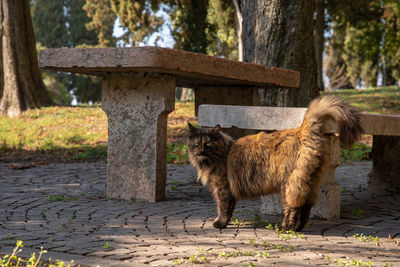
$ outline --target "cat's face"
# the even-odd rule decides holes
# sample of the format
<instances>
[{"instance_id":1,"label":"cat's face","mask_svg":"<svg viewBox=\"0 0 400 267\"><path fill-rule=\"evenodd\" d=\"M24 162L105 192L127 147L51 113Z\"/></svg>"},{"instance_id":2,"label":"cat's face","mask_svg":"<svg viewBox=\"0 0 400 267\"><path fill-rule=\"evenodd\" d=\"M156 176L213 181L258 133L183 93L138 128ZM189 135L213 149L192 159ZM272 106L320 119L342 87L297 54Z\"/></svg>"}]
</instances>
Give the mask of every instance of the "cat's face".
<instances>
[{"instance_id":1,"label":"cat's face","mask_svg":"<svg viewBox=\"0 0 400 267\"><path fill-rule=\"evenodd\" d=\"M205 129L201 128L201 129L196 128L189 123L189 127L190 131L188 141L188 147L189 157L191 160L202 161L213 158L218 155L221 150L221 146L223 143L222 138L220 132L220 126L218 125L213 128Z\"/></svg>"}]
</instances>

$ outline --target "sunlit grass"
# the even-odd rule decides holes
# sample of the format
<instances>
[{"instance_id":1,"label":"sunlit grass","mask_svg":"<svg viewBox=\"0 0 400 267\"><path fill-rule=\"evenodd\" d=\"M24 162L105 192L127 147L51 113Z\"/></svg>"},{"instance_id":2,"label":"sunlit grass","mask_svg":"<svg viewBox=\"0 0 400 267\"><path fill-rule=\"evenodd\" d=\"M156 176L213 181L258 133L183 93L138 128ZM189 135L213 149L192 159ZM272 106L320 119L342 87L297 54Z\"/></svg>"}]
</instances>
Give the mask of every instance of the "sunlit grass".
<instances>
[{"instance_id":1,"label":"sunlit grass","mask_svg":"<svg viewBox=\"0 0 400 267\"><path fill-rule=\"evenodd\" d=\"M16 118L9 118L5 116L0 116L0 159L6 160L8 159L27 160L38 158L65 161L105 160L107 152L107 119L106 115L99 106L79 106L75 107L49 107L31 110L22 113L22 115ZM187 124L187 121L196 121L194 114L194 102L176 102L175 109L168 117L168 141L172 144L168 146L169 162L183 163L186 162L186 148L184 147ZM180 144L179 150L175 144Z\"/></svg>"},{"instance_id":2,"label":"sunlit grass","mask_svg":"<svg viewBox=\"0 0 400 267\"><path fill-rule=\"evenodd\" d=\"M9 118L5 116L0 116L0 160L46 160L71 161L105 161L107 153L107 119L106 115L99 106L78 106L76 107L50 107L26 111L16 118ZM387 87L362 90L340 90L323 94L333 94L341 96L362 112L390 114L400 114L400 87ZM197 125L197 119L194 114L194 102L182 102L176 101L175 110L168 115L168 138L167 159L169 163L187 163L186 145L187 121ZM368 159L371 146L371 138L366 137L365 145L358 145L342 152L342 160L346 162Z\"/></svg>"},{"instance_id":3,"label":"sunlit grass","mask_svg":"<svg viewBox=\"0 0 400 267\"><path fill-rule=\"evenodd\" d=\"M334 92L323 93L326 94L333 94L338 95L345 99L352 105L358 108L360 111L368 113L391 114L400 114L400 87L392 86L391 87L379 88L364 89L356 90L352 89L346 90L338 90Z\"/></svg>"}]
</instances>

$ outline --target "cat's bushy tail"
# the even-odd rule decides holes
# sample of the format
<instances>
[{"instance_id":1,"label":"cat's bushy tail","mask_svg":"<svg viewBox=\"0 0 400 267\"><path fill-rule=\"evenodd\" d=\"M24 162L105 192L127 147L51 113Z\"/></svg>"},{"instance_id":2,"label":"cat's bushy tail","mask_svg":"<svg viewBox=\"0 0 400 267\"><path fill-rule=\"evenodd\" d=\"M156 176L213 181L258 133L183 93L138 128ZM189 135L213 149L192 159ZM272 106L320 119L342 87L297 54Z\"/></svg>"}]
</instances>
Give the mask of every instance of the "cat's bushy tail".
<instances>
[{"instance_id":1,"label":"cat's bushy tail","mask_svg":"<svg viewBox=\"0 0 400 267\"><path fill-rule=\"evenodd\" d=\"M322 178L312 176L315 171L321 164L320 159L323 153L328 153L321 150L326 140L325 128L335 128L339 133L341 146L350 146L359 139L363 131L361 123L360 114L354 109L337 96L327 96L314 99L309 105L302 124L299 129L300 131L300 139L301 145L299 149L299 154L295 164L295 168L288 178L286 185L286 202L293 207L298 207L303 206L307 199L310 201L310 194L312 194L309 184L316 184L320 182ZM312 206L315 204L317 193L314 193Z\"/></svg>"},{"instance_id":2,"label":"cat's bushy tail","mask_svg":"<svg viewBox=\"0 0 400 267\"><path fill-rule=\"evenodd\" d=\"M309 105L302 124L301 126L302 130L306 135L322 135L324 128L328 125L335 127L339 132L339 137L341 145L345 147L350 146L360 138L363 130L361 123L360 113L340 98L330 94L329 96L319 97L313 100Z\"/></svg>"}]
</instances>

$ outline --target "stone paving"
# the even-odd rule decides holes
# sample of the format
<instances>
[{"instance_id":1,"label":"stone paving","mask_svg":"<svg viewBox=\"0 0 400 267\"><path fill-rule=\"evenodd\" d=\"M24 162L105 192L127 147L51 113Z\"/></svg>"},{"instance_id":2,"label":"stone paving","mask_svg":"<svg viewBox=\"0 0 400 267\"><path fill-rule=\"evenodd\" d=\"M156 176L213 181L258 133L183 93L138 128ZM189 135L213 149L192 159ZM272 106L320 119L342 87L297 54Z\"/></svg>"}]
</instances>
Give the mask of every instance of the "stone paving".
<instances>
[{"instance_id":1,"label":"stone paving","mask_svg":"<svg viewBox=\"0 0 400 267\"><path fill-rule=\"evenodd\" d=\"M281 222L281 218L259 214L260 201L239 201L234 218L228 228L221 231L212 228L212 222L216 214L215 205L207 189L196 182L195 171L191 166L168 165L167 201L155 203L132 202L107 199L105 195L105 181L106 165L97 163L61 164L40 165L26 169L13 169L9 163L0 163L0 254L10 253L15 245L15 238L25 242L21 254L26 256L33 252L39 252L41 247L48 251L44 258L58 259L67 262L71 260L82 266L182 266L202 264L208 266L315 266L323 265L336 266L351 264L365 266L400 266L400 195L386 192L370 192L366 190L367 175L371 168L371 162L362 162L338 167L336 174L337 180L342 185L342 204L341 219L326 221L313 218L302 234L280 234L264 226Z\"/></svg>"}]
</instances>

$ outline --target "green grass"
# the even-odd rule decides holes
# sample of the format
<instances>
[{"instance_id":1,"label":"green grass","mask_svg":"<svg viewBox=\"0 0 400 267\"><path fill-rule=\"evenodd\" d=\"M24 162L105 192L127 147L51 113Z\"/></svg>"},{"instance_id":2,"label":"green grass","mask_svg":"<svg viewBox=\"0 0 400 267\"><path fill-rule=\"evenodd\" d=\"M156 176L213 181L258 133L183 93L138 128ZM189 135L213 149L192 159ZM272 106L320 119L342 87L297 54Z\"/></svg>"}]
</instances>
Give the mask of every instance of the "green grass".
<instances>
[{"instance_id":1,"label":"green grass","mask_svg":"<svg viewBox=\"0 0 400 267\"><path fill-rule=\"evenodd\" d=\"M186 144L167 144L167 162L169 163L182 164L186 164L188 163L187 146Z\"/></svg>"},{"instance_id":2,"label":"green grass","mask_svg":"<svg viewBox=\"0 0 400 267\"><path fill-rule=\"evenodd\" d=\"M25 111L21 116L14 118L9 118L5 116L0 116L0 160L14 161L40 159L40 160L70 162L95 161L105 161L107 156L107 118L105 114L99 106L80 106L76 107L49 107ZM195 121L194 110L194 102L177 102L175 111L171 113L168 119L168 152L167 159L168 163L175 163L182 164L187 163L187 157L185 139L187 125L187 121Z\"/></svg>"},{"instance_id":3,"label":"green grass","mask_svg":"<svg viewBox=\"0 0 400 267\"><path fill-rule=\"evenodd\" d=\"M5 116L0 116L0 160L11 161L31 160L71 162L94 161L105 161L107 156L107 117L99 106L79 106L77 107L52 107L30 110L25 112L17 118L9 118ZM326 92L322 93L339 95L362 112L392 114L400 114L400 87L387 87L362 90L339 90L335 92ZM168 128L167 163L188 164L186 148L187 121L197 125L197 120L194 114L194 102L176 102L175 109L168 117ZM364 160L368 160L372 142L370 137L364 137L361 143L342 151L342 162L350 162Z\"/></svg>"},{"instance_id":4,"label":"green grass","mask_svg":"<svg viewBox=\"0 0 400 267\"><path fill-rule=\"evenodd\" d=\"M334 92L324 92L323 95L330 94L337 95L347 100L349 104L350 104L357 108L362 112L370 113L389 114L400 114L400 87L392 86L391 87L379 88L374 88L358 90L351 89L345 90L338 90Z\"/></svg>"},{"instance_id":5,"label":"green grass","mask_svg":"<svg viewBox=\"0 0 400 267\"><path fill-rule=\"evenodd\" d=\"M342 149L341 154L341 161L344 163L349 163L357 161L368 160L370 159L371 146L370 146L360 143L356 144L354 144L351 148L347 149Z\"/></svg>"}]
</instances>

